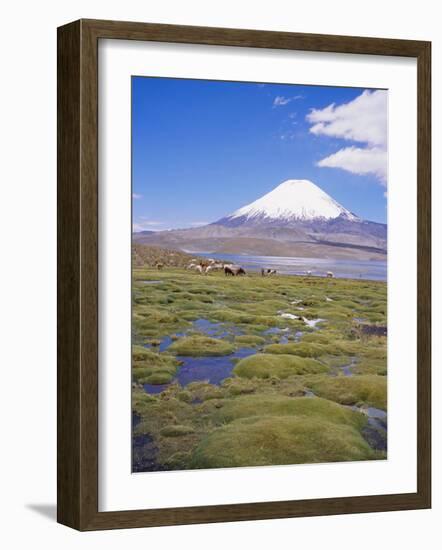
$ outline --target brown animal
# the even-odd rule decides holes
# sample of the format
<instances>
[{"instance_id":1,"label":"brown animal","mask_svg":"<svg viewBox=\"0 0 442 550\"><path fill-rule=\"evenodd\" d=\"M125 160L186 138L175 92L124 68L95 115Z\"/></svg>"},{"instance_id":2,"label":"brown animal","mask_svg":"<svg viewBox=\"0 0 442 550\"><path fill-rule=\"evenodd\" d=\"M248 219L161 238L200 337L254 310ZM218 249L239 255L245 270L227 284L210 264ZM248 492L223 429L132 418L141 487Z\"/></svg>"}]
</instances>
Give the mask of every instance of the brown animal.
<instances>
[{"instance_id":1,"label":"brown animal","mask_svg":"<svg viewBox=\"0 0 442 550\"><path fill-rule=\"evenodd\" d=\"M156 267L158 270L162 270L164 266L164 264L160 262L159 261L156 265Z\"/></svg>"},{"instance_id":2,"label":"brown animal","mask_svg":"<svg viewBox=\"0 0 442 550\"><path fill-rule=\"evenodd\" d=\"M237 265L225 265L224 268L225 275L235 276L244 275L247 273L245 271L241 266Z\"/></svg>"}]
</instances>

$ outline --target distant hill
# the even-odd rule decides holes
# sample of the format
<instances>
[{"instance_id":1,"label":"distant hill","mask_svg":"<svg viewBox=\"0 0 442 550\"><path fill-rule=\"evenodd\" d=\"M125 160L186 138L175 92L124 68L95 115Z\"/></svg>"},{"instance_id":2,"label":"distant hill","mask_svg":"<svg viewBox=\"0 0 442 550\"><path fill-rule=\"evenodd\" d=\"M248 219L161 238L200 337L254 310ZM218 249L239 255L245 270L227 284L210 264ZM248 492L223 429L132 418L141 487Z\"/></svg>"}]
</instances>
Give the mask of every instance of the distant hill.
<instances>
[{"instance_id":1,"label":"distant hill","mask_svg":"<svg viewBox=\"0 0 442 550\"><path fill-rule=\"evenodd\" d=\"M287 180L262 197L213 223L196 228L134 234L134 242L166 247L191 253L215 253L275 256L290 256L359 259L386 259L387 241L387 225L361 219L341 205L311 181L305 180Z\"/></svg>"},{"instance_id":2,"label":"distant hill","mask_svg":"<svg viewBox=\"0 0 442 550\"><path fill-rule=\"evenodd\" d=\"M155 267L158 263L162 263L164 266L171 267L176 267L183 268L189 265L191 259L203 259L175 250L165 249L154 246L145 245L140 243L134 242L132 246L132 262L135 267Z\"/></svg>"}]
</instances>

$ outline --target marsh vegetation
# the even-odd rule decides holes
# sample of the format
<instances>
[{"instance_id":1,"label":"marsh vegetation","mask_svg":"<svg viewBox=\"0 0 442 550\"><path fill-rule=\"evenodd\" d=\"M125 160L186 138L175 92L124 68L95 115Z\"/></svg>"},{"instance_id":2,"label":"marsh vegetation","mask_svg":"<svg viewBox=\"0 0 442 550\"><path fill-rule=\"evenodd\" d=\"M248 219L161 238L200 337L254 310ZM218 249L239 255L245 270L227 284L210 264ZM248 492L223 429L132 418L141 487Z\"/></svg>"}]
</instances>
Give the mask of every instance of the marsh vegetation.
<instances>
[{"instance_id":1,"label":"marsh vegetation","mask_svg":"<svg viewBox=\"0 0 442 550\"><path fill-rule=\"evenodd\" d=\"M279 275L270 279L249 273L246 277L225 277L221 272L201 276L178 267L166 266L160 270L135 265L133 272L133 341L132 364L133 392L133 471L142 471L386 459L387 364L386 357L386 284L382 282Z\"/></svg>"}]
</instances>

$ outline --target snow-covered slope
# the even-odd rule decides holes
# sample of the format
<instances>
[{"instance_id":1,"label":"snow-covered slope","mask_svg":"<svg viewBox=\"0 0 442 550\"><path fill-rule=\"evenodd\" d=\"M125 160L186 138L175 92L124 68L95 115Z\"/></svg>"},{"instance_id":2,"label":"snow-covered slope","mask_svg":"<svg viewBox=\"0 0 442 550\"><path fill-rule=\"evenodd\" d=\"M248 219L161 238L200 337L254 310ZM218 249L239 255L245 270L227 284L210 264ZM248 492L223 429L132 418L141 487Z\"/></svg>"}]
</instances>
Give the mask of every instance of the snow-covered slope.
<instances>
[{"instance_id":1,"label":"snow-covered slope","mask_svg":"<svg viewBox=\"0 0 442 550\"><path fill-rule=\"evenodd\" d=\"M253 202L237 210L221 221L225 224L231 221L236 225L240 218L242 222L253 221L291 222L296 221L328 220L335 219L340 217L349 221L359 221L359 218L346 209L311 181L307 180L286 180L270 192Z\"/></svg>"},{"instance_id":2,"label":"snow-covered slope","mask_svg":"<svg viewBox=\"0 0 442 550\"><path fill-rule=\"evenodd\" d=\"M140 235L136 240L143 243L168 248L201 252L260 255L265 256L296 256L367 259L382 259L386 252L387 236L387 229L386 225L364 220L355 215L341 205L311 181L291 179L280 184L267 194L218 221L199 227L156 232L150 235Z\"/></svg>"}]
</instances>

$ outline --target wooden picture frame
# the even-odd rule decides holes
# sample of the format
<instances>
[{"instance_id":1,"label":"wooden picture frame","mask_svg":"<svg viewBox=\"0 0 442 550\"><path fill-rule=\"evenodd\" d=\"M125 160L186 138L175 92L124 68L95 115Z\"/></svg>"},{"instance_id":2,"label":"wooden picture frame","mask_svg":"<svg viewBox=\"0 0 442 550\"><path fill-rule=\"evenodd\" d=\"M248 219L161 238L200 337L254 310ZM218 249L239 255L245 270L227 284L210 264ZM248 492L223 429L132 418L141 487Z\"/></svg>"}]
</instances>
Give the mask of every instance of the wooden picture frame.
<instances>
[{"instance_id":1,"label":"wooden picture frame","mask_svg":"<svg viewBox=\"0 0 442 550\"><path fill-rule=\"evenodd\" d=\"M431 271L430 261L431 95L431 46L429 42L386 39L184 26L96 20L80 20L58 28L58 461L58 522L82 531L91 530L324 515L430 508L431 504L430 337ZM417 58L418 76L418 198L418 323L417 438L418 444L416 493L222 505L107 512L98 512L98 123L98 43L99 39L116 39L243 47L408 57Z\"/></svg>"}]
</instances>

